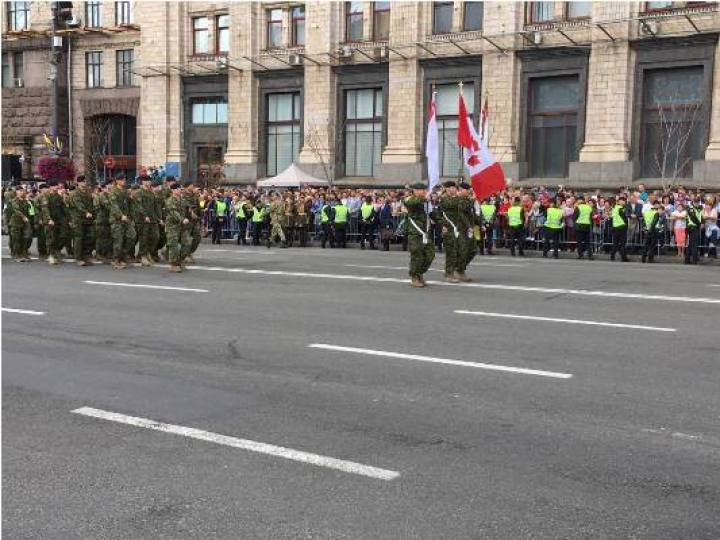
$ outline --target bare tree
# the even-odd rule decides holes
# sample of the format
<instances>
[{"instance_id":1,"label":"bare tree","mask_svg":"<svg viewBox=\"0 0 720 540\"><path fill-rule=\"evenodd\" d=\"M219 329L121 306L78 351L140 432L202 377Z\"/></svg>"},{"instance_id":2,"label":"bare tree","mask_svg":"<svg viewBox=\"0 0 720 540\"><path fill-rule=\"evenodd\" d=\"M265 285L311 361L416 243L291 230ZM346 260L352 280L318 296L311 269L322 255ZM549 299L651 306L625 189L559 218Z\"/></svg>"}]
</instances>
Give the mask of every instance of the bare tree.
<instances>
[{"instance_id":1,"label":"bare tree","mask_svg":"<svg viewBox=\"0 0 720 540\"><path fill-rule=\"evenodd\" d=\"M663 189L667 191L676 185L679 179L687 176L689 167L693 159L691 147L693 136L697 136L694 129L698 121L702 107L701 103L686 104L681 102L678 96L674 96L669 106L658 107L657 135L659 143L656 147L653 156L654 163L659 174Z\"/></svg>"},{"instance_id":2,"label":"bare tree","mask_svg":"<svg viewBox=\"0 0 720 540\"><path fill-rule=\"evenodd\" d=\"M304 147L310 151L322 168L324 177L332 187L336 174L336 169L335 165L338 157L344 148L343 141L343 136L345 132L345 120L341 125L337 127L334 123L328 122L320 122L311 124L304 132ZM332 148L323 141L328 140L334 141Z\"/></svg>"},{"instance_id":3,"label":"bare tree","mask_svg":"<svg viewBox=\"0 0 720 540\"><path fill-rule=\"evenodd\" d=\"M104 170L103 162L110 150L110 142L113 132L113 128L110 117L105 116L93 116L86 121L85 127L87 135L86 139L88 142L88 152L86 152L86 161L85 166L86 174L91 178L96 179L100 176L100 172Z\"/></svg>"}]
</instances>

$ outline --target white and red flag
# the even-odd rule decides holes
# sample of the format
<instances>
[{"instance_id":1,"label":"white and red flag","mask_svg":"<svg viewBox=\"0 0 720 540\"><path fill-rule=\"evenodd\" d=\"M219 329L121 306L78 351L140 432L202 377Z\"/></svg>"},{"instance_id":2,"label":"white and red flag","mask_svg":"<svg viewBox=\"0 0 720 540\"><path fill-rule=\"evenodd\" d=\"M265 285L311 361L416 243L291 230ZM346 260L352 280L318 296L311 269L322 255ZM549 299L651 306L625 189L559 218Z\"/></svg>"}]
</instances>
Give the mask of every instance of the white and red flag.
<instances>
[{"instance_id":1,"label":"white and red flag","mask_svg":"<svg viewBox=\"0 0 720 540\"><path fill-rule=\"evenodd\" d=\"M465 167L471 178L472 187L477 200L484 200L489 196L503 190L506 186L506 180L502 168L487 147L487 136L483 139L478 134L467 112L462 93L459 94L459 113L458 144L463 150L463 159ZM487 117L483 123L487 126Z\"/></svg>"},{"instance_id":2,"label":"white and red flag","mask_svg":"<svg viewBox=\"0 0 720 540\"><path fill-rule=\"evenodd\" d=\"M430 192L439 182L440 178L439 155L439 141L438 128L436 116L436 111L435 92L433 92L428 115L428 123L425 154L427 159L428 183L428 188Z\"/></svg>"}]
</instances>

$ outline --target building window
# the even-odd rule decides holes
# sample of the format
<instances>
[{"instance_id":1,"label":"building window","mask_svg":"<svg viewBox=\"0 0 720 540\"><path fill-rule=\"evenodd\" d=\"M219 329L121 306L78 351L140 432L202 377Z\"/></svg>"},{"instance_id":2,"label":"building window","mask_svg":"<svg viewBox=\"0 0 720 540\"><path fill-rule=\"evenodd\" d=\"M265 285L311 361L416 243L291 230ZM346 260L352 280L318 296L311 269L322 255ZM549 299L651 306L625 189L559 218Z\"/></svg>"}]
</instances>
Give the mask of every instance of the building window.
<instances>
[{"instance_id":1,"label":"building window","mask_svg":"<svg viewBox=\"0 0 720 540\"><path fill-rule=\"evenodd\" d=\"M644 81L643 112L641 140L642 164L641 174L648 178L687 178L692 176L692 161L702 157L703 133L703 68L699 66L682 68L650 70L645 72Z\"/></svg>"},{"instance_id":2,"label":"building window","mask_svg":"<svg viewBox=\"0 0 720 540\"><path fill-rule=\"evenodd\" d=\"M102 27L102 1L87 1L85 4L85 27Z\"/></svg>"},{"instance_id":3,"label":"building window","mask_svg":"<svg viewBox=\"0 0 720 540\"><path fill-rule=\"evenodd\" d=\"M346 2L346 31L345 42L359 42L363 40L364 33L363 24L363 2Z\"/></svg>"},{"instance_id":4,"label":"building window","mask_svg":"<svg viewBox=\"0 0 720 540\"><path fill-rule=\"evenodd\" d=\"M120 50L116 51L116 63L117 73L116 86L133 86L133 74L132 72L133 68L134 52L131 48L127 50Z\"/></svg>"},{"instance_id":5,"label":"building window","mask_svg":"<svg viewBox=\"0 0 720 540\"><path fill-rule=\"evenodd\" d=\"M530 3L530 19L531 23L539 23L551 21L555 19L555 2L549 1L540 1Z\"/></svg>"},{"instance_id":6,"label":"building window","mask_svg":"<svg viewBox=\"0 0 720 540\"><path fill-rule=\"evenodd\" d=\"M15 80L22 81L24 77L24 57L23 52L14 52L13 55L13 77Z\"/></svg>"},{"instance_id":7,"label":"building window","mask_svg":"<svg viewBox=\"0 0 720 540\"><path fill-rule=\"evenodd\" d=\"M120 115L112 115L107 117L110 121L108 126L109 140L108 155L136 155L136 118L132 116Z\"/></svg>"},{"instance_id":8,"label":"building window","mask_svg":"<svg viewBox=\"0 0 720 540\"><path fill-rule=\"evenodd\" d=\"M480 1L473 1L471 2L464 2L463 27L463 31L474 31L481 30L483 26L484 3Z\"/></svg>"},{"instance_id":9,"label":"building window","mask_svg":"<svg viewBox=\"0 0 720 540\"><path fill-rule=\"evenodd\" d=\"M579 103L579 76L558 76L532 80L530 86L529 151L531 176L540 178L549 177L567 177L570 162L577 160L577 122Z\"/></svg>"},{"instance_id":10,"label":"building window","mask_svg":"<svg viewBox=\"0 0 720 540\"><path fill-rule=\"evenodd\" d=\"M11 85L10 60L9 57L9 53L2 53L2 87L10 87Z\"/></svg>"},{"instance_id":11,"label":"building window","mask_svg":"<svg viewBox=\"0 0 720 540\"><path fill-rule=\"evenodd\" d=\"M8 30L21 30L29 28L30 24L30 15L29 17L30 2L20 1L7 2L7 26Z\"/></svg>"},{"instance_id":12,"label":"building window","mask_svg":"<svg viewBox=\"0 0 720 540\"><path fill-rule=\"evenodd\" d=\"M590 18L592 14L592 2L586 1L572 1L566 3L566 19L581 19Z\"/></svg>"},{"instance_id":13,"label":"building window","mask_svg":"<svg viewBox=\"0 0 720 540\"><path fill-rule=\"evenodd\" d=\"M453 2L433 2L433 34L444 34L451 33L453 28L453 18L454 6Z\"/></svg>"},{"instance_id":14,"label":"building window","mask_svg":"<svg viewBox=\"0 0 720 540\"><path fill-rule=\"evenodd\" d=\"M216 39L217 40L216 49L218 53L228 53L230 46L230 32L229 28L230 22L230 16L226 14L225 15L221 15L216 18L216 26L217 30Z\"/></svg>"},{"instance_id":15,"label":"building window","mask_svg":"<svg viewBox=\"0 0 720 540\"><path fill-rule=\"evenodd\" d=\"M390 29L390 2L380 1L373 3L373 41L386 41L389 39Z\"/></svg>"},{"instance_id":16,"label":"building window","mask_svg":"<svg viewBox=\"0 0 720 540\"><path fill-rule=\"evenodd\" d=\"M267 174L271 176L276 175L283 171L296 160L300 149L301 117L301 102L299 92L281 93L267 94L267 132L266 136L267 150Z\"/></svg>"},{"instance_id":17,"label":"building window","mask_svg":"<svg viewBox=\"0 0 720 540\"><path fill-rule=\"evenodd\" d=\"M191 103L191 118L192 124L227 124L227 98L214 97L212 98L203 98L193 99Z\"/></svg>"},{"instance_id":18,"label":"building window","mask_svg":"<svg viewBox=\"0 0 720 540\"><path fill-rule=\"evenodd\" d=\"M267 18L267 49L277 48L282 45L282 10L279 9L266 10Z\"/></svg>"},{"instance_id":19,"label":"building window","mask_svg":"<svg viewBox=\"0 0 720 540\"><path fill-rule=\"evenodd\" d=\"M192 19L193 29L193 54L207 54L209 51L209 38L208 17L197 17Z\"/></svg>"},{"instance_id":20,"label":"building window","mask_svg":"<svg viewBox=\"0 0 720 540\"><path fill-rule=\"evenodd\" d=\"M102 61L103 53L99 51L86 52L86 84L88 88L98 87L102 87Z\"/></svg>"},{"instance_id":21,"label":"building window","mask_svg":"<svg viewBox=\"0 0 720 540\"><path fill-rule=\"evenodd\" d=\"M376 164L380 163L381 159L383 119L383 89L369 89L347 90L345 97L345 176L373 176Z\"/></svg>"},{"instance_id":22,"label":"building window","mask_svg":"<svg viewBox=\"0 0 720 540\"><path fill-rule=\"evenodd\" d=\"M461 152L457 143L459 100L459 86L455 84L443 84L435 86L436 96L436 110L438 126L438 135L440 151L440 174L444 177L456 177L464 171L464 167ZM471 81L463 84L463 96L467 111L470 116L474 117L475 102L474 95L474 85Z\"/></svg>"},{"instance_id":23,"label":"building window","mask_svg":"<svg viewBox=\"0 0 720 540\"><path fill-rule=\"evenodd\" d=\"M115 13L116 25L123 25L132 23L133 19L132 2L128 1L115 1Z\"/></svg>"},{"instance_id":24,"label":"building window","mask_svg":"<svg viewBox=\"0 0 720 540\"><path fill-rule=\"evenodd\" d=\"M646 2L645 7L645 11L649 12L654 11L660 11L672 9L676 7L677 2L669 1L653 1L651 2Z\"/></svg>"},{"instance_id":25,"label":"building window","mask_svg":"<svg viewBox=\"0 0 720 540\"><path fill-rule=\"evenodd\" d=\"M298 6L293 8L291 13L292 21L292 46L305 46L305 6Z\"/></svg>"}]
</instances>

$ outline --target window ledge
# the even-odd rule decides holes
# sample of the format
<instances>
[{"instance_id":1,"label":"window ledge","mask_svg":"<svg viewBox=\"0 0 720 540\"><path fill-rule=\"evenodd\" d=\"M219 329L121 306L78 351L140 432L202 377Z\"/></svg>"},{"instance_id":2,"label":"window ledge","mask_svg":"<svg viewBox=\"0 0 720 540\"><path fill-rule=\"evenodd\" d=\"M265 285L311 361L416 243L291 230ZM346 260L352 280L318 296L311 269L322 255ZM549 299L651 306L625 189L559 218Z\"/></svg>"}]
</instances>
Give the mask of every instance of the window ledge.
<instances>
[{"instance_id":1,"label":"window ledge","mask_svg":"<svg viewBox=\"0 0 720 540\"><path fill-rule=\"evenodd\" d=\"M229 54L225 52L220 53L206 53L192 54L188 55L187 59L195 62L202 61L213 62L220 58L226 58Z\"/></svg>"},{"instance_id":2,"label":"window ledge","mask_svg":"<svg viewBox=\"0 0 720 540\"><path fill-rule=\"evenodd\" d=\"M356 50L371 50L389 45L389 41L361 41L357 42L352 41L340 43L340 46L344 46L349 47Z\"/></svg>"},{"instance_id":3,"label":"window ledge","mask_svg":"<svg viewBox=\"0 0 720 540\"><path fill-rule=\"evenodd\" d=\"M481 39L483 35L483 30L475 30L473 31L464 31L439 34L431 34L425 37L427 42L432 42L439 43L457 41L467 41Z\"/></svg>"},{"instance_id":4,"label":"window ledge","mask_svg":"<svg viewBox=\"0 0 720 540\"><path fill-rule=\"evenodd\" d=\"M291 54L302 54L305 50L305 46L287 46L289 47L268 48L264 49L260 52L260 56L287 56Z\"/></svg>"},{"instance_id":5,"label":"window ledge","mask_svg":"<svg viewBox=\"0 0 720 540\"><path fill-rule=\"evenodd\" d=\"M713 13L718 11L718 5L714 3L708 3L707 5L703 5L684 7L653 10L641 12L640 16L644 18L667 18L671 17L702 13Z\"/></svg>"},{"instance_id":6,"label":"window ledge","mask_svg":"<svg viewBox=\"0 0 720 540\"><path fill-rule=\"evenodd\" d=\"M559 20L534 23L525 25L524 28L527 31L543 31L568 28L572 28L589 27L591 20L588 18L579 19Z\"/></svg>"}]
</instances>

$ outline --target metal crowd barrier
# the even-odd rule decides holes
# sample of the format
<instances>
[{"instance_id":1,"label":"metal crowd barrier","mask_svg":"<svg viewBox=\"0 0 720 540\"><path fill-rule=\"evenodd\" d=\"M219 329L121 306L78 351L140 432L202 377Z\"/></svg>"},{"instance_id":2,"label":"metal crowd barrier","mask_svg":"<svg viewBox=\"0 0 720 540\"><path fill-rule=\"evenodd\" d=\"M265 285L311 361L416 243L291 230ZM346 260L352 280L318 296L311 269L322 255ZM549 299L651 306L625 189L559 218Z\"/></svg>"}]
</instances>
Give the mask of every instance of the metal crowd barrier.
<instances>
[{"instance_id":1,"label":"metal crowd barrier","mask_svg":"<svg viewBox=\"0 0 720 540\"><path fill-rule=\"evenodd\" d=\"M591 249L595 252L610 252L613 240L610 219L604 219L592 225L591 238ZM542 251L544 242L543 227L544 216L531 216L526 224L524 236L525 241L524 249ZM641 220L632 218L628 228L627 243L628 252L639 253L644 245L646 237ZM509 247L509 233L505 220L499 219L494 226L492 243L496 247ZM563 227L560 239L560 249L574 251L577 245L577 237L574 227ZM236 237L239 231L239 220L228 212L222 231L222 238L228 240ZM672 232L664 221L656 253L661 254L664 250L676 248L672 241ZM359 216L351 213L348 218L347 237L348 241L360 242ZM321 239L322 229L319 214L311 214L309 233L309 240L317 240ZM401 242L404 234L403 216L393 216L392 221L397 243ZM208 237L211 233L214 216L213 211L205 211L202 215L203 234ZM703 254L707 249L707 237L701 233L700 249ZM252 222L248 220L247 234L251 236ZM373 234L377 237L379 233L377 225ZM438 234L435 233L436 243L439 243Z\"/></svg>"}]
</instances>

